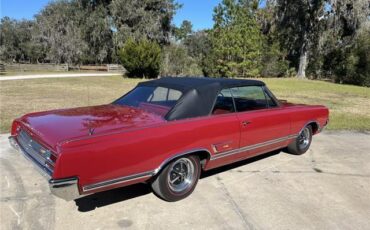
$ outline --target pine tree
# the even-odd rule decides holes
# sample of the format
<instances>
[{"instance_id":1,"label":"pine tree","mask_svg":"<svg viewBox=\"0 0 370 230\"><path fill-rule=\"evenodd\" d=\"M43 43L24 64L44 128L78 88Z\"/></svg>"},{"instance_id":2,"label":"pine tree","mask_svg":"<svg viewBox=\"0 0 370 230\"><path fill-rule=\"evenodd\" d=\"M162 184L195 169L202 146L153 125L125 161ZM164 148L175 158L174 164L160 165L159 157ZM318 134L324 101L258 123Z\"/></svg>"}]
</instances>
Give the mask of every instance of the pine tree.
<instances>
[{"instance_id":1,"label":"pine tree","mask_svg":"<svg viewBox=\"0 0 370 230\"><path fill-rule=\"evenodd\" d=\"M214 9L214 20L215 24L210 36L212 47L212 53L211 55L214 66L212 75L227 77L251 77L258 76L261 66L262 39L260 29L255 18L255 12L257 6L255 1L241 0L224 0Z\"/></svg>"}]
</instances>

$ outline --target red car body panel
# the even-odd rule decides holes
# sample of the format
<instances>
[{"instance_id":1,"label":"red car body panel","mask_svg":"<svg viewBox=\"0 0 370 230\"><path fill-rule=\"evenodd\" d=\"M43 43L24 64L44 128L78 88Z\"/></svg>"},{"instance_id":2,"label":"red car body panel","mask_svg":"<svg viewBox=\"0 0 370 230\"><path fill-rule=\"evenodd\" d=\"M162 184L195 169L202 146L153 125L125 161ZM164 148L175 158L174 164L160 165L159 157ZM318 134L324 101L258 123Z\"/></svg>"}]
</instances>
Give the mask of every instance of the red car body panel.
<instances>
[{"instance_id":1,"label":"red car body panel","mask_svg":"<svg viewBox=\"0 0 370 230\"><path fill-rule=\"evenodd\" d=\"M51 146L54 151L59 155L53 176L54 179L78 176L81 193L86 193L81 189L85 186L116 178L147 172L153 172L161 166L166 160L178 154L196 151L208 151L209 155L203 169L207 170L287 146L292 139L213 160L211 158L223 152L287 136L297 134L309 122L316 122L322 128L327 121L328 111L324 106L282 106L278 108L247 112L218 115L167 122L158 116L132 108L108 105L38 113L27 115L16 121L31 133L34 138L47 146ZM96 192L134 183L146 181L149 177L142 177L123 184L117 184L93 191ZM90 136L88 125L84 126L81 122L90 119L96 130L94 135ZM54 123L56 119L61 119L63 125L58 127L57 136L54 128L46 124ZM243 125L244 120L250 121L248 125ZM70 137L67 139L61 139L62 135ZM137 114L129 118L127 114ZM125 125L122 125L122 119L126 120ZM216 154L214 146L219 147ZM26 127L37 127L32 130ZM32 132L38 130L37 134Z\"/></svg>"},{"instance_id":2,"label":"red car body panel","mask_svg":"<svg viewBox=\"0 0 370 230\"><path fill-rule=\"evenodd\" d=\"M296 138L302 128L312 122L315 135L328 123L328 109L323 106L298 105L282 103L279 107L246 112L222 114L170 121L166 121L162 116L141 109L118 105L107 105L70 109L58 110L29 114L15 120L12 127L12 136L17 136L20 129L24 130L32 136L38 142L52 150L57 157L51 179L61 179L71 177L77 177L80 194L87 194L146 181L158 173L165 164L172 159L183 154L196 153L201 155L203 169L207 170L278 149L285 147Z\"/></svg>"}]
</instances>

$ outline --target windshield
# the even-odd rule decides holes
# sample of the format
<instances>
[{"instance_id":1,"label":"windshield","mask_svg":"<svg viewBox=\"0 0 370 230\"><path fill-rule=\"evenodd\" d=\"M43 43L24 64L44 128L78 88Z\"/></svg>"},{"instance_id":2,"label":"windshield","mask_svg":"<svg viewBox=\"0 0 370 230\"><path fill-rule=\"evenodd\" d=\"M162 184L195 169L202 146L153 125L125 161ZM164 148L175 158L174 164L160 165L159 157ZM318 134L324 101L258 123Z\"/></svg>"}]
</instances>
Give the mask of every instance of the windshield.
<instances>
[{"instance_id":1,"label":"windshield","mask_svg":"<svg viewBox=\"0 0 370 230\"><path fill-rule=\"evenodd\" d=\"M139 86L134 89L130 92L114 102L112 104L125 105L138 108L145 110L149 112L155 113L163 117L174 107L178 99L182 96L182 92L177 90L172 89L163 87L145 86Z\"/></svg>"}]
</instances>

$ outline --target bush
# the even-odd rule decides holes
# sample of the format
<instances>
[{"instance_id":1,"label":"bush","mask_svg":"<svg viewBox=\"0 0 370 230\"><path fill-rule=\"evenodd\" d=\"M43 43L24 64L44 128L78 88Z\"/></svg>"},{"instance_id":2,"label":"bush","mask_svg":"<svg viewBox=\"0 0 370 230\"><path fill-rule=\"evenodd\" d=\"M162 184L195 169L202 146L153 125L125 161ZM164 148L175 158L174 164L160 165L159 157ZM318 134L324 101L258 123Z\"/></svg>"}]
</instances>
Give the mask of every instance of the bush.
<instances>
[{"instance_id":1,"label":"bush","mask_svg":"<svg viewBox=\"0 0 370 230\"><path fill-rule=\"evenodd\" d=\"M160 71L161 65L161 49L158 43L150 41L146 39L142 39L138 41L133 40L135 39L129 38L125 43L123 47L119 52L119 55L122 65L126 68L128 77L156 78L158 77Z\"/></svg>"},{"instance_id":2,"label":"bush","mask_svg":"<svg viewBox=\"0 0 370 230\"><path fill-rule=\"evenodd\" d=\"M198 64L196 60L188 55L186 48L181 45L172 44L163 48L163 62L162 66L161 75L166 76L197 76L202 75L202 71Z\"/></svg>"}]
</instances>

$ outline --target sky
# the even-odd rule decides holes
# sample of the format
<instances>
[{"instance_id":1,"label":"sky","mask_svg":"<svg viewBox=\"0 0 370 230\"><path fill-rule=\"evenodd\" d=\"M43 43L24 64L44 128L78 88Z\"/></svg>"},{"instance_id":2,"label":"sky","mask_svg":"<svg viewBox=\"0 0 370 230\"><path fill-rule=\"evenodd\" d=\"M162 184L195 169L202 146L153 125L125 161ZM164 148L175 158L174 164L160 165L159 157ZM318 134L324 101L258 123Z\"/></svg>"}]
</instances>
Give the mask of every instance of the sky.
<instances>
[{"instance_id":1,"label":"sky","mask_svg":"<svg viewBox=\"0 0 370 230\"><path fill-rule=\"evenodd\" d=\"M177 12L174 18L174 24L179 26L183 20L187 20L191 21L193 25L193 29L196 30L208 28L213 28L213 10L215 6L217 6L220 0L178 0L177 2L183 5Z\"/></svg>"},{"instance_id":2,"label":"sky","mask_svg":"<svg viewBox=\"0 0 370 230\"><path fill-rule=\"evenodd\" d=\"M193 25L193 29L196 30L208 28L212 28L213 24L212 16L214 7L221 1L219 0L177 0L177 2L183 5L177 12L174 18L173 23L178 26L180 25L183 20L187 20L191 21ZM38 13L50 0L0 0L1 2L0 9L1 7L1 18L7 16L11 18L20 19L32 19L34 15Z\"/></svg>"}]
</instances>

